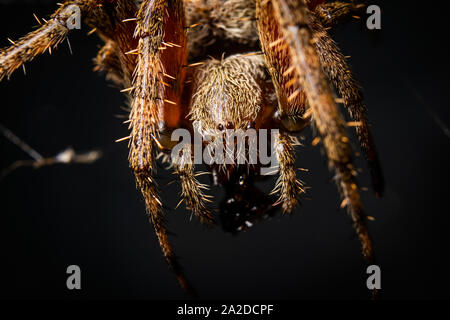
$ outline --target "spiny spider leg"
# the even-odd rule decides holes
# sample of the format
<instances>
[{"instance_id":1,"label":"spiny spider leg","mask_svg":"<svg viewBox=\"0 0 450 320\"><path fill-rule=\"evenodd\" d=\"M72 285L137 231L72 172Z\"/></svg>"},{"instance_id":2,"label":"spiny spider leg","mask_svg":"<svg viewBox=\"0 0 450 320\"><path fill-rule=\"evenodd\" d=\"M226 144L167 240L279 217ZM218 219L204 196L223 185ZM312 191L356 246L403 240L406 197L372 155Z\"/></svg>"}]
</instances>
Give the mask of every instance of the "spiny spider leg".
<instances>
[{"instance_id":1,"label":"spiny spider leg","mask_svg":"<svg viewBox=\"0 0 450 320\"><path fill-rule=\"evenodd\" d=\"M304 93L295 78L292 65L290 61L289 50L288 46L284 40L279 24L273 23L271 15L258 14L265 10L271 10L271 6L267 5L265 1L257 1L257 9L256 13L261 45L263 50L266 54L265 56L268 69L275 87L278 100L278 111L280 118L285 117L298 117L299 122L306 109L306 98ZM264 9L260 7L263 5Z\"/></svg>"},{"instance_id":2,"label":"spiny spider leg","mask_svg":"<svg viewBox=\"0 0 450 320\"><path fill-rule=\"evenodd\" d=\"M273 15L269 14L261 14L265 10L272 12L272 7L257 1L257 7L258 27L262 48L265 53L266 63L273 82L278 99L278 117L281 122L288 131L300 131L306 126L309 120L306 103L306 98L300 84L295 77L294 68L292 65L288 45L284 40L282 30L278 24L273 23ZM295 160L295 156L291 139L285 135L280 135L274 142L280 169L280 176L273 192L279 191L280 197L277 202L282 204L283 211L290 212L294 209L298 202L299 197L304 191L301 186L301 182L296 178Z\"/></svg>"},{"instance_id":3,"label":"spiny spider leg","mask_svg":"<svg viewBox=\"0 0 450 320\"><path fill-rule=\"evenodd\" d=\"M363 218L363 212L357 185L354 177L355 171L352 162L352 151L345 130L345 124L334 101L327 79L322 71L319 57L314 44L317 40L313 36L310 24L310 12L305 1L289 0L257 0L257 15L259 20L268 15L272 24L278 24L278 28L283 31L280 35L280 42L284 42L289 48L289 53L296 79L305 91L308 103L312 111L312 117L322 139L329 162L329 166L336 171L336 181L343 200L342 204L347 206L347 210L353 222L354 227L362 245L362 252L368 262L373 262L373 254L371 240ZM259 24L259 30L263 47L269 48L271 44L264 44L264 38L261 34L267 31L267 25ZM270 56L275 54L270 50L265 51L269 68L277 67L270 64Z\"/></svg>"},{"instance_id":4,"label":"spiny spider leg","mask_svg":"<svg viewBox=\"0 0 450 320\"><path fill-rule=\"evenodd\" d=\"M130 114L131 130L129 159L130 165L135 173L137 184L143 194L147 212L152 222L164 256L167 262L174 272L180 284L188 293L195 294L194 290L188 282L170 244L163 218L162 204L158 192L157 184L152 177L155 151L154 145L159 145L159 128L163 127L176 128L180 121L181 113L181 93L184 80L184 66L186 62L186 34L184 28L184 14L181 0L143 0L137 16L137 25L134 35L139 39L138 50L138 60L133 81L133 93L132 110ZM172 77L168 79L164 78L166 74Z\"/></svg>"},{"instance_id":5,"label":"spiny spider leg","mask_svg":"<svg viewBox=\"0 0 450 320\"><path fill-rule=\"evenodd\" d=\"M368 163L372 179L373 188L378 196L382 196L384 185L384 179L373 139L367 117L367 111L361 90L348 65L345 58L334 41L328 34L317 19L312 14L310 26L314 36L316 49L323 69L336 88L343 99L346 108L351 117L356 123L356 132Z\"/></svg>"},{"instance_id":6,"label":"spiny spider leg","mask_svg":"<svg viewBox=\"0 0 450 320\"><path fill-rule=\"evenodd\" d=\"M80 14L85 23L93 27L97 34L106 42L110 40L116 41L122 51L117 51L117 58L120 59L123 71L116 70L131 82L131 78L135 65L135 58L130 55L125 55L129 48L136 43L132 35L135 25L135 21L130 21L122 24L122 20L136 16L136 7L132 1L122 0L118 0L114 4L100 0L71 0L64 3L52 14L49 20L44 20L44 23L35 31L28 34L17 41L11 41L13 45L5 49L0 49L0 81L6 76L9 77L15 70L25 63L30 61L38 55L48 50L51 54L51 50L56 48L67 36L70 30L67 26L67 22L74 13L74 5L80 9Z\"/></svg>"},{"instance_id":7,"label":"spiny spider leg","mask_svg":"<svg viewBox=\"0 0 450 320\"><path fill-rule=\"evenodd\" d=\"M93 71L106 72L106 79L113 81L117 85L121 87L128 87L131 85L130 82L125 80L124 74L121 62L119 56L119 50L116 43L112 40L108 40L105 44L99 51L94 61L96 65Z\"/></svg>"},{"instance_id":8,"label":"spiny spider leg","mask_svg":"<svg viewBox=\"0 0 450 320\"><path fill-rule=\"evenodd\" d=\"M353 14L354 19L359 17L355 14L359 14L361 11L361 9L365 7L365 4L357 4L353 2L349 2L333 1L333 2L321 4L317 6L314 10L314 14L323 26L323 27L327 28L332 27L348 17Z\"/></svg>"},{"instance_id":9,"label":"spiny spider leg","mask_svg":"<svg viewBox=\"0 0 450 320\"><path fill-rule=\"evenodd\" d=\"M108 10L108 12L112 12L109 16L111 23L111 32L108 34L102 33L101 30L96 33L100 33L100 37L103 38L107 37L106 45L110 44L115 46L117 50L113 50L120 65L123 86L127 88L131 86L133 78L133 74L135 70L137 61L137 55L135 51L138 45L138 39L133 34L136 27L136 22L135 18L137 13L137 9L134 1L126 0L118 0L110 4L103 5L113 6L113 10ZM97 27L100 23L96 23Z\"/></svg>"},{"instance_id":10,"label":"spiny spider leg","mask_svg":"<svg viewBox=\"0 0 450 320\"><path fill-rule=\"evenodd\" d=\"M283 133L279 133L275 138L274 147L276 154L279 167L279 177L272 193L278 193L280 196L276 203L276 204L280 203L284 212L291 213L297 205L299 201L299 196L304 193L303 184L297 179L296 172L297 170L295 166L295 152L294 148L295 142L293 137Z\"/></svg>"},{"instance_id":11,"label":"spiny spider leg","mask_svg":"<svg viewBox=\"0 0 450 320\"><path fill-rule=\"evenodd\" d=\"M9 77L14 71L25 63L31 61L33 58L47 50L51 53L52 49L57 47L66 37L70 30L67 26L67 21L73 14L73 5L79 6L82 17L88 15L97 5L97 0L75 0L73 1L68 1L63 4L52 14L50 19L42 24L39 29L30 33L16 41L11 41L13 45L5 49L0 49L0 82L5 76Z\"/></svg>"},{"instance_id":12,"label":"spiny spider leg","mask_svg":"<svg viewBox=\"0 0 450 320\"><path fill-rule=\"evenodd\" d=\"M100 26L93 29L105 43L103 47L99 52L94 60L96 66L95 71L106 72L106 78L124 89L132 87L133 74L136 67L137 59L137 52L138 40L133 36L136 25L136 18L137 10L133 1L125 0L119 0L112 4L106 4L103 6L114 6L112 10L106 10L111 13L108 17L108 23L93 23L92 26ZM99 25L108 25L108 28L102 27ZM132 100L130 94L128 99Z\"/></svg>"},{"instance_id":13,"label":"spiny spider leg","mask_svg":"<svg viewBox=\"0 0 450 320\"><path fill-rule=\"evenodd\" d=\"M198 217L202 223L214 224L214 220L213 216L206 205L206 202L211 202L201 189L209 189L197 180L194 168L191 149L191 145L186 145L180 152L181 154L179 160L174 165L174 173L180 177L182 190L182 199L180 202L184 200L186 203L186 208L192 211L192 213Z\"/></svg>"}]
</instances>

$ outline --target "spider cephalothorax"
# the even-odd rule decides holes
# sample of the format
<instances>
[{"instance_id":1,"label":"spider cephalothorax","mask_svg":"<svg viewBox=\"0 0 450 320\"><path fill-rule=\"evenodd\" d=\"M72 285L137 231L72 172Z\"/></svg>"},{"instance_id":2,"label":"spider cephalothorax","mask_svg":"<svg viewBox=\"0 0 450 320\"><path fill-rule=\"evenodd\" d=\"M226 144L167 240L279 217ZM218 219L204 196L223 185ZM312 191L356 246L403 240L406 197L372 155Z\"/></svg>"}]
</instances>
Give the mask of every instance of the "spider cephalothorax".
<instances>
[{"instance_id":1,"label":"spider cephalothorax","mask_svg":"<svg viewBox=\"0 0 450 320\"><path fill-rule=\"evenodd\" d=\"M330 169L335 170L335 177L342 200L341 206L346 207L362 245L363 254L369 262L373 261L371 241L365 224L346 126L354 126L370 167L375 191L381 195L383 182L374 145L371 136L361 92L336 44L326 31L349 14L360 9L360 5L336 1L300 0L68 0L36 30L0 51L0 80L36 56L55 47L65 39L70 30L67 22L77 11L105 43L95 60L97 70L106 72L107 78L115 82L129 98L131 110L129 118L130 136L123 139L129 141L129 162L145 201L147 212L153 224L165 258L186 290L191 290L171 247L163 221L162 203L153 174L157 155L162 152L169 153L177 144L169 138L176 129L183 128L202 137L201 150L220 143L227 130L257 131L263 129L276 129L275 134L265 139L272 144L279 176L274 192L278 198L263 194L251 185L259 176L260 163L229 164L207 163L214 182L227 188L227 196L221 205L221 219L226 229L232 232L244 229L262 217L272 214L274 206L279 205L286 212L292 212L305 188L297 177L294 149L296 134L312 123L327 156ZM208 198L196 176L191 143L184 143L170 163L181 180L182 196L187 208L203 222L212 223L215 217L208 204ZM351 123L344 122L337 105L342 102L352 119ZM342 99L335 99L331 84ZM242 153L250 153L245 144Z\"/></svg>"}]
</instances>

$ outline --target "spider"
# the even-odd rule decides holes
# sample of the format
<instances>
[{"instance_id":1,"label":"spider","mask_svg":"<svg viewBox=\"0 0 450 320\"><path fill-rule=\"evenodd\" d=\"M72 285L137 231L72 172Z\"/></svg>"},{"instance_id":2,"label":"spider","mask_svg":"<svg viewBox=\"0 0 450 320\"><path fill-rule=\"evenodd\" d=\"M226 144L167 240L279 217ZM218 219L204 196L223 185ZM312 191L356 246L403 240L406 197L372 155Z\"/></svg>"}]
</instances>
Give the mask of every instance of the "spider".
<instances>
[{"instance_id":1,"label":"spider","mask_svg":"<svg viewBox=\"0 0 450 320\"><path fill-rule=\"evenodd\" d=\"M114 82L128 98L131 110L127 121L131 134L125 138L129 144L129 163L143 197L148 215L154 227L163 255L183 288L190 293L194 292L174 254L163 219L163 205L154 176L156 157L175 148L171 136L175 129L182 128L203 135L222 136L226 129L251 129L275 128L280 131L270 140L278 163L279 176L273 192L279 196L275 203L264 204L262 210L279 205L285 213L293 211L305 189L297 174L294 149L297 135L309 124L318 135L313 141L322 145L342 199L341 207L346 207L362 246L362 253L369 264L374 258L370 236L366 227L347 128L353 125L369 165L374 190L378 196L383 193L383 179L368 121L361 91L349 68L345 58L327 32L345 18L357 12L365 6L351 2L307 0L70 0L60 5L48 20L43 20L38 28L0 51L0 81L37 56L58 46L71 30L66 23L73 15L75 5L86 24L92 27L104 44L95 59L96 70L106 73L106 78ZM178 161L168 160L181 181L182 199L189 210L204 223L211 224L215 221L204 186L198 180L192 160L191 145L187 144L178 153ZM258 176L256 166L218 165L208 166L215 183L223 185L231 195L222 209L233 212L241 205L246 206L261 195L249 186ZM339 111L338 104L343 104L352 121L347 124ZM236 222L239 227L245 220ZM336 99L334 91L341 97Z\"/></svg>"}]
</instances>

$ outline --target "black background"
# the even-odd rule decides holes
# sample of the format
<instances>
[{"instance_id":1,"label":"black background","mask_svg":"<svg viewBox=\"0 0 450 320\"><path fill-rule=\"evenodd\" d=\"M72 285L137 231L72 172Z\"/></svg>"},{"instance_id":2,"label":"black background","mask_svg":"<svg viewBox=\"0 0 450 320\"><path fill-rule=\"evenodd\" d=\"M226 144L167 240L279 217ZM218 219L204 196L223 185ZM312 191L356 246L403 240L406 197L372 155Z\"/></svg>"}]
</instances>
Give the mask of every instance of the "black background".
<instances>
[{"instance_id":1,"label":"black background","mask_svg":"<svg viewBox=\"0 0 450 320\"><path fill-rule=\"evenodd\" d=\"M127 143L118 144L113 141L129 134L127 129L115 115L126 113L119 108L125 105L124 96L93 71L92 59L101 43L95 36L86 37L87 26L70 34L73 56L64 43L52 56L45 54L27 65L27 76L19 70L7 81L0 83L1 122L42 154L50 157L70 145L79 150L101 149L105 156L93 165L54 166L35 170L28 168L19 169L0 182L0 249L1 255L0 290L2 298L136 298L181 299L185 297L163 259L152 228L144 213L144 206L127 163ZM446 12L432 5L418 6L410 2L372 1L382 7L382 31L369 31L363 22L352 22L338 29L335 36L345 55L351 55L350 64L363 87L387 183L386 195L377 200L371 192L364 192L363 197L366 213L377 219L369 224L375 245L377 261L382 271L382 299L450 298L447 260L449 240L448 180L449 176L448 159L449 138L430 114L430 110L445 123L449 123L447 40ZM174 245L189 276L203 298L336 299L367 299L365 265L349 219L339 207L339 198L319 147L310 147L311 134L307 134L307 144L298 150L299 163L311 171L301 176L310 187L309 198L291 217L278 215L271 220L260 223L248 232L235 236L225 233L219 228L205 229L181 207L166 213ZM56 6L41 3L50 1L2 1L0 5L0 47L9 45L6 38L16 39L36 24L31 13L46 17ZM25 153L0 136L0 168L5 168L15 160L27 158ZM178 202L179 185L166 186L175 176L160 170L164 204L173 209ZM66 287L66 267L72 264L80 265L82 272L82 291L69 291ZM362 185L370 185L364 162L360 161L364 172L359 178ZM213 193L220 199L221 190L213 189Z\"/></svg>"}]
</instances>

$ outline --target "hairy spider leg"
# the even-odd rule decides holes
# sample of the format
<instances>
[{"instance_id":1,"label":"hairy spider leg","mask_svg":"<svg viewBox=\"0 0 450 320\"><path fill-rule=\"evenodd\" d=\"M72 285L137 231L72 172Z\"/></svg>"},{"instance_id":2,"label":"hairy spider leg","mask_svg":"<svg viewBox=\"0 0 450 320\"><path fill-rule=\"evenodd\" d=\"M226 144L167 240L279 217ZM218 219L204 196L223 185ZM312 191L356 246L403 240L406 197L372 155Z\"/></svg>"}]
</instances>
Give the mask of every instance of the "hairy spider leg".
<instances>
[{"instance_id":1,"label":"hairy spider leg","mask_svg":"<svg viewBox=\"0 0 450 320\"><path fill-rule=\"evenodd\" d=\"M72 1L67 1L58 8L51 16L49 20L44 20L44 24L39 20L41 27L16 41L9 40L12 44L9 48L0 49L0 82L5 76L9 77L14 71L25 63L30 61L47 50L51 53L51 50L57 47L65 39L70 30L67 25L67 21L73 14L73 6L77 6L80 10L82 16L98 12L95 10L98 1L92 0L76 0Z\"/></svg>"},{"instance_id":2,"label":"hairy spider leg","mask_svg":"<svg viewBox=\"0 0 450 320\"><path fill-rule=\"evenodd\" d=\"M365 4L350 2L332 1L332 2L320 4L315 7L314 12L315 17L320 20L323 27L328 28L332 27L336 25L343 20L351 16L356 19L360 19L359 18L358 14L361 14L361 10L366 6Z\"/></svg>"},{"instance_id":3,"label":"hairy spider leg","mask_svg":"<svg viewBox=\"0 0 450 320\"><path fill-rule=\"evenodd\" d=\"M152 222L164 256L168 264L174 272L181 286L190 294L195 294L194 290L187 280L170 244L163 217L162 204L159 196L157 184L152 176L154 165L155 146L159 146L159 129L164 127L175 128L180 124L182 112L181 101L185 75L186 55L186 31L184 27L184 12L181 0L143 0L137 16L137 26L134 34L139 40L137 50L138 58L132 86L133 99L131 104L130 123L131 130L129 159L130 165L135 174L137 184L141 191L145 201L147 212Z\"/></svg>"},{"instance_id":4,"label":"hairy spider leg","mask_svg":"<svg viewBox=\"0 0 450 320\"><path fill-rule=\"evenodd\" d=\"M373 253L371 240L364 219L364 215L355 176L356 171L352 162L352 152L346 132L345 124L334 101L332 93L326 77L322 70L320 59L315 46L316 40L310 26L310 13L304 0L299 1L293 0L257 0L257 17L262 20L267 18L268 24L259 23L259 29L262 45L266 54L267 62L270 68L279 68L277 64L270 63L275 59L271 58L276 53L271 50L269 45L263 34L270 32L270 25L276 24L281 31L280 39L289 49L290 67L298 84L304 89L308 104L312 111L312 117L322 141L329 161L329 166L335 170L335 177L338 188L343 199L342 204L346 206L362 246L363 255L370 264L373 260ZM277 89L285 90L283 87Z\"/></svg>"},{"instance_id":5,"label":"hairy spider leg","mask_svg":"<svg viewBox=\"0 0 450 320\"><path fill-rule=\"evenodd\" d=\"M310 26L315 40L314 44L319 57L320 62L325 73L337 89L351 118L356 124L355 129L369 166L373 187L378 196L382 195L384 187L384 180L376 149L367 116L367 111L361 90L350 69L345 58L336 44L315 16L311 15L311 21Z\"/></svg>"}]
</instances>

